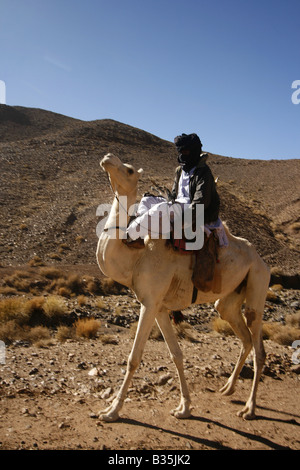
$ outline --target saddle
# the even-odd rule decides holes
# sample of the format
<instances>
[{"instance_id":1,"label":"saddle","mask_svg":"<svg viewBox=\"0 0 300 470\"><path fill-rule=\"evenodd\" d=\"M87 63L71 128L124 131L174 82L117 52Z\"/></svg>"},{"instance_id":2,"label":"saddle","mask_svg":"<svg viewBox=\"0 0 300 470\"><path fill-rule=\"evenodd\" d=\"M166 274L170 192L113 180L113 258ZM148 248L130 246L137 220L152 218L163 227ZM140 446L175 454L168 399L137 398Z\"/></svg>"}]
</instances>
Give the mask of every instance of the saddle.
<instances>
[{"instance_id":1,"label":"saddle","mask_svg":"<svg viewBox=\"0 0 300 470\"><path fill-rule=\"evenodd\" d=\"M193 251L194 262L193 266L192 281L196 289L205 292L211 291L218 294L221 290L221 273L218 256L218 248L219 244L218 237L213 232L208 236L204 233L204 243L202 249ZM191 251L185 249L185 240L183 239L177 240L171 237L171 243L174 249L175 250L182 254L190 254Z\"/></svg>"}]
</instances>

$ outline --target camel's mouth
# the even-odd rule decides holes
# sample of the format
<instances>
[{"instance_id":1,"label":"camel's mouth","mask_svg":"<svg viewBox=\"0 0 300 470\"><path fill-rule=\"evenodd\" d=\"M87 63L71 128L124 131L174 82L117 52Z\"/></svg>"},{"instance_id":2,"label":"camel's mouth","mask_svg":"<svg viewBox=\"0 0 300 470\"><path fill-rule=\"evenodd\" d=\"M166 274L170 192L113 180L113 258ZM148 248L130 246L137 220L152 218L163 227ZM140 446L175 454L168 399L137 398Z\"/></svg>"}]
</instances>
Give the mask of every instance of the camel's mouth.
<instances>
[{"instance_id":1,"label":"camel's mouth","mask_svg":"<svg viewBox=\"0 0 300 470\"><path fill-rule=\"evenodd\" d=\"M115 167L118 165L119 161L119 159L112 154L108 153L110 154L105 155L101 161L100 162L100 167L106 172L108 172L108 166Z\"/></svg>"}]
</instances>

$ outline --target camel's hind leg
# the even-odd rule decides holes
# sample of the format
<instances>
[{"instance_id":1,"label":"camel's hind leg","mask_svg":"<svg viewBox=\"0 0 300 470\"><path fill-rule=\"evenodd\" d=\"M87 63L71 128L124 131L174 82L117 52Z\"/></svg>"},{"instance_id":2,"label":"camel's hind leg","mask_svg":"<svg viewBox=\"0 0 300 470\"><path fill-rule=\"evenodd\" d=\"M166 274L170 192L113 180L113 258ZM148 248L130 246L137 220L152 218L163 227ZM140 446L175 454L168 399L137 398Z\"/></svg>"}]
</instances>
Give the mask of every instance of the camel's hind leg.
<instances>
[{"instance_id":1,"label":"camel's hind leg","mask_svg":"<svg viewBox=\"0 0 300 470\"><path fill-rule=\"evenodd\" d=\"M154 325L156 310L149 308L147 308L142 304L141 308L139 321L132 349L128 359L127 370L121 387L117 395L109 407L99 413L99 418L105 421L116 421L119 417L119 412L123 405L124 400L126 396L129 385L136 370L140 363L145 344L150 334L153 323Z\"/></svg>"},{"instance_id":2,"label":"camel's hind leg","mask_svg":"<svg viewBox=\"0 0 300 470\"><path fill-rule=\"evenodd\" d=\"M169 312L166 310L161 310L156 320L165 340L169 350L171 356L176 366L179 378L180 384L181 394L181 398L179 406L175 409L170 412L177 418L187 418L191 416L190 405L191 402L187 384L185 378L184 374L183 361L183 355L178 343L177 339L170 320L169 316Z\"/></svg>"},{"instance_id":3,"label":"camel's hind leg","mask_svg":"<svg viewBox=\"0 0 300 470\"><path fill-rule=\"evenodd\" d=\"M252 341L250 332L246 325L241 312L241 308L245 295L245 288L240 293L234 292L216 302L215 306L219 313L222 319L226 320L230 325L234 332L242 341L242 345L239 357L235 367L231 375L225 385L220 390L221 393L225 395L231 395L234 391L236 381L246 359L252 348Z\"/></svg>"},{"instance_id":4,"label":"camel's hind leg","mask_svg":"<svg viewBox=\"0 0 300 470\"><path fill-rule=\"evenodd\" d=\"M270 278L269 270L262 260L259 258L256 264L250 269L247 281L246 296L245 315L247 326L251 332L252 342L254 350L254 376L250 395L244 408L238 415L241 416L245 419L251 419L255 418L256 395L259 382L265 361L266 356L262 338L262 320L266 295Z\"/></svg>"}]
</instances>

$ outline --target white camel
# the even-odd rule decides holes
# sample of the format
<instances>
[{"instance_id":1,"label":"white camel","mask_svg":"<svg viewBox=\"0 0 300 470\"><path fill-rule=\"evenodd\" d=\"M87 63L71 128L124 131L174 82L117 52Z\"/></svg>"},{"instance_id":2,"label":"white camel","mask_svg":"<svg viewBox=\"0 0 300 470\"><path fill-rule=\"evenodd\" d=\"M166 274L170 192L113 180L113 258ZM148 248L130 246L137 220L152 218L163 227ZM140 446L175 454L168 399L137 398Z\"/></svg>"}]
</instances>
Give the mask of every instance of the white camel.
<instances>
[{"instance_id":1,"label":"white camel","mask_svg":"<svg viewBox=\"0 0 300 470\"><path fill-rule=\"evenodd\" d=\"M191 402L187 384L184 376L183 357L170 318L171 311L184 309L191 305L193 292L192 273L192 255L181 255L166 245L166 240L160 239L155 240L145 239L145 247L141 249L130 248L120 239L125 236L115 237L116 232L121 234L129 220L129 215L124 227L119 226L120 196L128 196L127 208L136 203L138 179L143 170L137 170L128 164L123 164L117 156L108 153L99 164L108 175L115 196L105 228L99 239L96 254L99 267L105 275L132 289L141 305L138 326L132 349L128 359L127 370L121 388L109 407L99 413L99 418L105 421L113 421L117 420L133 375L140 363L145 344L156 321L167 344L171 356L176 366L179 378L181 397L179 406L171 412L176 418L188 418L191 414L190 406ZM227 247L219 248L219 267L222 275L222 285L220 293L198 291L195 304L215 302L215 306L222 318L228 321L236 335L242 340L242 346L237 363L228 381L220 391L227 396L233 393L238 376L247 357L253 346L254 354L254 375L250 395L245 406L238 414L245 419L254 419L255 412L257 388L266 357L263 344L261 331L263 310L270 277L269 270L254 248L247 240L233 236L226 227L226 232L229 243ZM244 315L241 308L245 300Z\"/></svg>"}]
</instances>

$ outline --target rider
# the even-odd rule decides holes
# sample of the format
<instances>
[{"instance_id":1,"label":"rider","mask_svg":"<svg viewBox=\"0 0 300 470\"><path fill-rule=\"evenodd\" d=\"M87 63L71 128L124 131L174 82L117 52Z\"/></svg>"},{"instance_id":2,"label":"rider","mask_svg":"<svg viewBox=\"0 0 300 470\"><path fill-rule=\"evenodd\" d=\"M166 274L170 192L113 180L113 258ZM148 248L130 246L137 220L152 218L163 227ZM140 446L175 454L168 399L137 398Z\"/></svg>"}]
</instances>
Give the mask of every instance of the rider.
<instances>
[{"instance_id":1,"label":"rider","mask_svg":"<svg viewBox=\"0 0 300 470\"><path fill-rule=\"evenodd\" d=\"M159 212L162 219L168 220L172 220L172 213L178 215L178 208L189 207L194 215L197 204L203 204L204 212L204 223L206 227L217 228L221 223L219 216L220 200L216 189L216 185L211 171L206 162L208 157L207 153L202 153L202 144L197 134L193 133L188 135L184 134L177 136L174 140L178 155L178 161L179 165L176 171L174 184L168 200L160 196L146 195L142 198L137 211L137 216L129 226L127 230L127 238L126 243L130 243L137 239L144 238L149 232L149 220ZM160 234L165 236L170 230L170 224L165 224L161 229Z\"/></svg>"}]
</instances>

